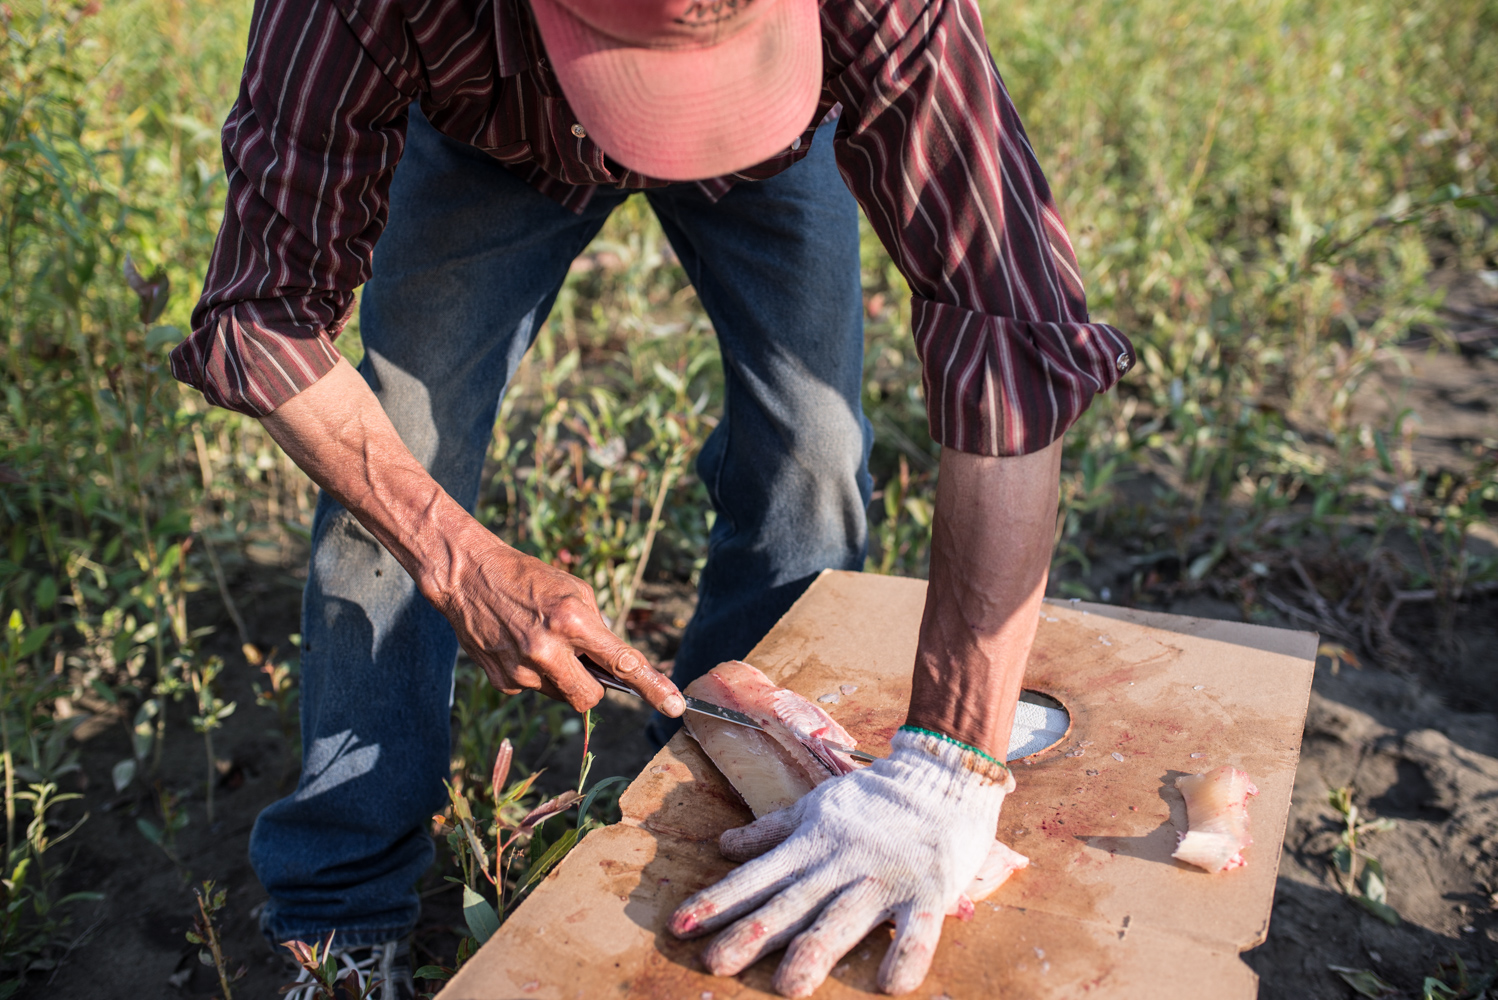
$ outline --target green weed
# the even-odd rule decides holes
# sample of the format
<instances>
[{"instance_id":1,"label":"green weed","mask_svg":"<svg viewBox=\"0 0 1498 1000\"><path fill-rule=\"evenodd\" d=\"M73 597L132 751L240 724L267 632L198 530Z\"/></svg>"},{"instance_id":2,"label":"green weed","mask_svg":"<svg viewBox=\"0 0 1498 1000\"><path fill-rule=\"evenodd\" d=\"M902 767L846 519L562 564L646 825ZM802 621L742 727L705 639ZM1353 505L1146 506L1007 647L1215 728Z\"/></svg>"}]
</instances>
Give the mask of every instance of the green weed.
<instances>
[{"instance_id":1,"label":"green weed","mask_svg":"<svg viewBox=\"0 0 1498 1000\"><path fill-rule=\"evenodd\" d=\"M222 726L223 720L235 711L236 703L223 701L214 690L214 683L223 669L223 662L217 657L208 657L192 667L189 672L189 682L196 698L197 712L192 717L192 725L203 737L207 770L205 786L205 809L208 823L212 825L214 817L214 790L220 776L212 738L213 732Z\"/></svg>"},{"instance_id":2,"label":"green weed","mask_svg":"<svg viewBox=\"0 0 1498 1000\"><path fill-rule=\"evenodd\" d=\"M1328 800L1342 818L1343 827L1339 835L1339 846L1333 850L1332 861L1342 889L1349 899L1392 926L1399 926L1400 916L1387 901L1387 879L1381 863L1362 845L1366 837L1377 832L1385 832L1394 828L1394 822L1386 818L1362 820L1359 808L1353 803L1353 791L1350 786L1329 790Z\"/></svg>"},{"instance_id":3,"label":"green weed","mask_svg":"<svg viewBox=\"0 0 1498 1000\"><path fill-rule=\"evenodd\" d=\"M1481 1000L1498 978L1498 962L1486 973L1473 977L1461 957L1453 951L1449 957L1438 963L1434 975L1425 975L1420 982L1420 1000ZM1333 965L1328 967L1360 996L1381 1000L1408 995L1370 970Z\"/></svg>"},{"instance_id":4,"label":"green weed","mask_svg":"<svg viewBox=\"0 0 1498 1000\"><path fill-rule=\"evenodd\" d=\"M146 839L161 849L174 866L181 872L181 861L176 845L176 836L190 823L190 816L182 806L180 797L158 781L154 787L157 811L160 818L159 824L140 816L136 819L137 828Z\"/></svg>"},{"instance_id":5,"label":"green weed","mask_svg":"<svg viewBox=\"0 0 1498 1000\"><path fill-rule=\"evenodd\" d=\"M232 973L229 968L230 961L224 952L216 919L225 908L227 891L216 887L212 880L205 880L200 887L194 887L194 894L198 911L194 918L194 928L186 933L187 942L200 946L199 959L204 965L211 965L217 973L223 995L221 1000L232 1000L231 984L247 974L247 968L242 963Z\"/></svg>"},{"instance_id":6,"label":"green weed","mask_svg":"<svg viewBox=\"0 0 1498 1000\"><path fill-rule=\"evenodd\" d=\"M289 950L297 964L309 974L319 1000L368 1000L381 985L382 981L372 976L361 985L359 974L340 968L336 957L332 954L335 932L330 932L323 942L310 944L297 940L284 942L282 946Z\"/></svg>"},{"instance_id":7,"label":"green weed","mask_svg":"<svg viewBox=\"0 0 1498 1000\"><path fill-rule=\"evenodd\" d=\"M454 967L424 966L415 973L417 978L441 982L451 977L469 954L495 934L506 916L577 844L586 833L602 824L589 813L601 793L628 780L621 776L604 779L583 794L593 755L588 752L586 737L592 734L591 718L584 726L585 742L578 786L528 809L522 803L540 771L510 783L509 776L514 759L514 747L507 738L499 745L487 789L475 792L448 784L450 806L441 828L462 878L447 876L448 881L462 885L464 918L474 943L460 946L458 962ZM548 836L546 823L576 809L576 822ZM492 903L487 896L489 890L495 895ZM487 892L479 877L489 884ZM490 793L485 804L483 791Z\"/></svg>"}]
</instances>

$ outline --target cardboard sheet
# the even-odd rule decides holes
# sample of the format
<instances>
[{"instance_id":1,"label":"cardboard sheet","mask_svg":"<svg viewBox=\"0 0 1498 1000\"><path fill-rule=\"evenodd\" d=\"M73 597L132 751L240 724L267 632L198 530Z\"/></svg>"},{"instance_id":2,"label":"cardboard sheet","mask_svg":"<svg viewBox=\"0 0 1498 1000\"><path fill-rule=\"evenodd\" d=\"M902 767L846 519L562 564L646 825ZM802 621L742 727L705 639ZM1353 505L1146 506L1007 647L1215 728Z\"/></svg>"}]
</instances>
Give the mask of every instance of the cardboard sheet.
<instances>
[{"instance_id":1,"label":"cardboard sheet","mask_svg":"<svg viewBox=\"0 0 1498 1000\"><path fill-rule=\"evenodd\" d=\"M1069 602L1046 603L1025 686L1058 699L1071 714L1071 729L1060 743L1014 764L1018 788L1005 804L998 835L1032 861L963 923L949 919L930 975L916 995L966 1000L994 997L1188 998L1252 999L1257 981L1237 953L1264 941L1314 665L1315 634ZM752 817L715 768L683 732L658 754L621 798L623 822L587 836L441 993L442 1000L624 997L714 1000L773 996L769 984L779 952L731 980L709 976L695 960L704 942L678 942L662 929L675 905L730 870L715 848L719 833ZM884 753L904 714L925 588L923 581L828 571L746 658L778 683L813 699L851 683L858 691L825 708L872 753ZM1213 876L1169 858L1187 818L1173 779L1226 763L1247 770L1261 791L1250 803L1254 840L1246 867ZM850 954L816 995L828 999L877 996L873 978L891 933L881 927Z\"/></svg>"}]
</instances>

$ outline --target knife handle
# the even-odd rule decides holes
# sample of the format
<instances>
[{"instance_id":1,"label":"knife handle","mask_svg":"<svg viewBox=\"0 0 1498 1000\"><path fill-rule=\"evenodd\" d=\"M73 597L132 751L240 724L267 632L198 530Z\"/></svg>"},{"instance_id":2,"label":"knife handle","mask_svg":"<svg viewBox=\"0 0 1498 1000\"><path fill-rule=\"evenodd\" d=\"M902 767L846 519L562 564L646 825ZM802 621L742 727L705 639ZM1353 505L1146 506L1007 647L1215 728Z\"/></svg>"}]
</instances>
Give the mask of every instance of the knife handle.
<instances>
[{"instance_id":1,"label":"knife handle","mask_svg":"<svg viewBox=\"0 0 1498 1000\"><path fill-rule=\"evenodd\" d=\"M638 697L643 697L636 691L605 671L590 659L583 657L581 661L590 674L604 687L623 692Z\"/></svg>"}]
</instances>

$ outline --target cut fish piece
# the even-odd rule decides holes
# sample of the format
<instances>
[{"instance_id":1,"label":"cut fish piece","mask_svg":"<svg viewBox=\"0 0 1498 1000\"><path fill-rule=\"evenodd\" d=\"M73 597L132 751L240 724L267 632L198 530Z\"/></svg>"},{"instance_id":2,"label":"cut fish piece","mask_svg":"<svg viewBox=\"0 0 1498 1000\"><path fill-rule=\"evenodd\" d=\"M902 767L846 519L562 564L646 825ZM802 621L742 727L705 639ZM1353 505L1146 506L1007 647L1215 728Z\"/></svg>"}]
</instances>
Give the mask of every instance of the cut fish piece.
<instances>
[{"instance_id":1,"label":"cut fish piece","mask_svg":"<svg viewBox=\"0 0 1498 1000\"><path fill-rule=\"evenodd\" d=\"M1000 841L995 840L985 861L966 891L966 895L974 902L981 902L1003 885L1014 872L1028 867L1029 859L1010 848Z\"/></svg>"},{"instance_id":2,"label":"cut fish piece","mask_svg":"<svg viewBox=\"0 0 1498 1000\"><path fill-rule=\"evenodd\" d=\"M1174 782L1185 798L1188 818L1188 831L1182 835L1173 857L1213 873L1246 865L1242 850L1252 843L1247 802L1249 797L1258 794L1258 790L1246 772L1226 764L1203 774L1182 776Z\"/></svg>"},{"instance_id":3,"label":"cut fish piece","mask_svg":"<svg viewBox=\"0 0 1498 1000\"><path fill-rule=\"evenodd\" d=\"M691 712L684 721L689 732L717 764L757 816L789 804L826 778L848 772L859 766L845 754L827 748L824 739L852 749L857 741L822 709L797 693L776 686L759 670L741 661L728 661L687 686L685 694L745 714L765 729L763 733Z\"/></svg>"},{"instance_id":4,"label":"cut fish piece","mask_svg":"<svg viewBox=\"0 0 1498 1000\"><path fill-rule=\"evenodd\" d=\"M973 911L973 904L982 901L999 889L1015 871L1028 867L1029 859L1010 848L999 840L995 840L991 846L990 851L978 873L946 915L969 919Z\"/></svg>"},{"instance_id":5,"label":"cut fish piece","mask_svg":"<svg viewBox=\"0 0 1498 1000\"><path fill-rule=\"evenodd\" d=\"M757 817L791 806L814 787L814 782L784 748L766 733L697 713L686 713L684 725ZM693 696L706 697L693 691Z\"/></svg>"}]
</instances>

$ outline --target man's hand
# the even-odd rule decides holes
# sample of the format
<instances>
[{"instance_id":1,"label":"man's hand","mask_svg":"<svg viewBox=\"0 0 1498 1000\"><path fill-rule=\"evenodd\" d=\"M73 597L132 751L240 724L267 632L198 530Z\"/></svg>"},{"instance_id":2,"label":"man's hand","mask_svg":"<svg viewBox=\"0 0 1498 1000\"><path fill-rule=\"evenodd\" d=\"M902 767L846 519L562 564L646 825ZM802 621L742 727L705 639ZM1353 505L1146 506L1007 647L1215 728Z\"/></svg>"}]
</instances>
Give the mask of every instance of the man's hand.
<instances>
[{"instance_id":1,"label":"man's hand","mask_svg":"<svg viewBox=\"0 0 1498 1000\"><path fill-rule=\"evenodd\" d=\"M586 583L505 545L482 526L442 489L406 448L367 383L342 360L331 372L261 420L268 432L309 476L338 500L401 562L420 590L450 621L463 648L497 687L511 694L529 688L566 701L581 712L600 701L604 690L582 665L584 655L637 690L651 705L669 716L679 716L686 705L675 685L652 668L644 656L614 635L599 615L593 591Z\"/></svg>"},{"instance_id":2,"label":"man's hand","mask_svg":"<svg viewBox=\"0 0 1498 1000\"><path fill-rule=\"evenodd\" d=\"M433 602L451 622L465 651L485 672L493 685L509 695L530 688L584 710L597 702L603 690L578 659L585 656L633 688L668 715L680 716L685 704L674 683L651 667L646 658L610 631L598 611L593 589L580 579L509 547L479 526L478 550L450 553L449 564L456 567L452 584L432 594Z\"/></svg>"},{"instance_id":3,"label":"man's hand","mask_svg":"<svg viewBox=\"0 0 1498 1000\"><path fill-rule=\"evenodd\" d=\"M788 997L806 997L819 987L835 964L881 922L893 918L897 929L879 970L878 984L887 994L913 991L927 975L945 918L978 871L993 844L998 817L1005 795L1015 786L1008 770L963 747L931 735L902 731L895 735L892 754L865 769L825 782L790 807L723 834L719 850L732 860L755 859L689 899L674 913L668 926L678 937L693 937L737 921L705 950L702 960L715 975L734 975L774 949L791 942L774 978L775 990Z\"/></svg>"}]
</instances>

